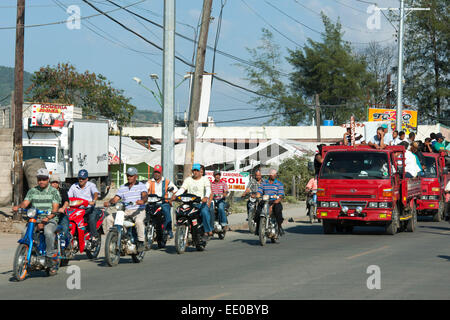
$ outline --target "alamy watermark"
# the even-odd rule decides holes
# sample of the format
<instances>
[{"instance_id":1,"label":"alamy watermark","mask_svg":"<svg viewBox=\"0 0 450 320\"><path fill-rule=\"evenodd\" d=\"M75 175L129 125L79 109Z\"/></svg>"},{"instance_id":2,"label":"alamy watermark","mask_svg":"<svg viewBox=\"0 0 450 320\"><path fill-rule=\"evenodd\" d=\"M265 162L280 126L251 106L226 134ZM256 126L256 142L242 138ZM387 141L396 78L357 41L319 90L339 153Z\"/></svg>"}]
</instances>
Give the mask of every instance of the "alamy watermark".
<instances>
[{"instance_id":1,"label":"alamy watermark","mask_svg":"<svg viewBox=\"0 0 450 320\"><path fill-rule=\"evenodd\" d=\"M66 273L70 275L67 279L66 284L67 289L72 290L76 289L79 290L81 289L81 271L80 267L75 265L71 265L66 269Z\"/></svg>"},{"instance_id":2,"label":"alamy watermark","mask_svg":"<svg viewBox=\"0 0 450 320\"><path fill-rule=\"evenodd\" d=\"M369 30L380 30L381 28L381 11L398 11L401 9L397 8L380 8L376 5L369 5L366 11L369 15L369 16L366 21L366 25ZM405 13L405 17L407 15L409 11L422 11L424 10L429 12L430 8L404 8Z\"/></svg>"},{"instance_id":3,"label":"alamy watermark","mask_svg":"<svg viewBox=\"0 0 450 320\"><path fill-rule=\"evenodd\" d=\"M375 289L380 290L381 288L381 270L379 266L375 265L371 265L367 267L366 273L371 275L367 278L366 284L368 289L371 290Z\"/></svg>"},{"instance_id":4,"label":"alamy watermark","mask_svg":"<svg viewBox=\"0 0 450 320\"><path fill-rule=\"evenodd\" d=\"M70 15L69 16L66 21L66 25L69 30L74 30L74 29L78 30L81 29L81 10L79 6L75 5L71 5L67 8L66 13Z\"/></svg>"}]
</instances>

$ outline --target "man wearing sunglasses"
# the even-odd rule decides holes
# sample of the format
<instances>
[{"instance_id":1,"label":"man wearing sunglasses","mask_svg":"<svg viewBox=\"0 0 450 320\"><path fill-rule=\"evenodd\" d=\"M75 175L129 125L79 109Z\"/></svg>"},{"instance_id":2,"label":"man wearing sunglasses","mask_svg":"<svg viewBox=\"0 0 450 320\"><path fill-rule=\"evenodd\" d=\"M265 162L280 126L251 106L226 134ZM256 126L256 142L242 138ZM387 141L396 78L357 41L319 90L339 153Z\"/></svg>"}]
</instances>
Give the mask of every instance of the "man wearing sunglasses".
<instances>
[{"instance_id":1,"label":"man wearing sunglasses","mask_svg":"<svg viewBox=\"0 0 450 320\"><path fill-rule=\"evenodd\" d=\"M69 198L73 197L76 198L80 198L88 201L89 203L88 207L85 212L88 217L88 221L89 229L93 242L98 241L98 234L96 226L98 214L99 213L95 206L96 201L98 198L99 192L95 184L89 181L88 180L88 170L83 169L78 172L78 182L72 185L69 190L68 193Z\"/></svg>"}]
</instances>

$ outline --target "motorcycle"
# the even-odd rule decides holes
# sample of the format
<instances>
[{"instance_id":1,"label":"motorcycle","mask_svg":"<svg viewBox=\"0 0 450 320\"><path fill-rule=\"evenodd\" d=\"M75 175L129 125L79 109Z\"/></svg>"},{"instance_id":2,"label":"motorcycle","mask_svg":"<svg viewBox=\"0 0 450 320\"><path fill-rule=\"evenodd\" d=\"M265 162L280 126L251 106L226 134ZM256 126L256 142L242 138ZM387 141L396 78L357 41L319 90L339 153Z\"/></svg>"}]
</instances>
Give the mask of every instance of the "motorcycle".
<instances>
[{"instance_id":1,"label":"motorcycle","mask_svg":"<svg viewBox=\"0 0 450 320\"><path fill-rule=\"evenodd\" d=\"M194 206L195 203L200 203L202 199L192 194L185 194L177 197L177 200L183 203L176 209L176 224L175 247L178 254L184 253L187 245L194 245L198 251L203 251L208 243L201 238L204 233L204 229L199 209ZM191 234L191 240L188 239L189 233Z\"/></svg>"},{"instance_id":2,"label":"motorcycle","mask_svg":"<svg viewBox=\"0 0 450 320\"><path fill-rule=\"evenodd\" d=\"M260 213L259 232L259 238L261 246L263 246L266 244L267 238L270 238L272 243L276 242L280 235L279 233L278 224L274 215L269 213L269 206L270 208L269 201L275 200L279 198L278 196L263 195L262 199L264 202L264 206Z\"/></svg>"},{"instance_id":3,"label":"motorcycle","mask_svg":"<svg viewBox=\"0 0 450 320\"><path fill-rule=\"evenodd\" d=\"M113 227L109 231L105 241L105 260L109 266L116 266L119 262L121 256L130 255L134 263L140 263L143 259L145 255L145 250L138 252L137 247L137 241L138 241L136 228L132 216L125 216L125 207L128 205L133 205L136 203L130 202L117 202L115 206L116 210L117 210ZM148 234L145 234L144 246L147 246ZM145 228L146 232L147 228Z\"/></svg>"},{"instance_id":4,"label":"motorcycle","mask_svg":"<svg viewBox=\"0 0 450 320\"><path fill-rule=\"evenodd\" d=\"M146 227L146 250L150 250L152 248L152 244L156 242L159 248L165 248L168 238L168 231L164 227L165 221L165 217L163 213L161 205L161 201L166 200L170 200L160 197L155 194L148 194L148 202L146 206L146 221L145 219Z\"/></svg>"},{"instance_id":5,"label":"motorcycle","mask_svg":"<svg viewBox=\"0 0 450 320\"><path fill-rule=\"evenodd\" d=\"M248 219L247 217L249 231L251 234L255 234L257 225L255 221L254 220L255 215L258 204L259 199L257 198L256 197L256 192L251 192L250 194L248 208Z\"/></svg>"},{"instance_id":6,"label":"motorcycle","mask_svg":"<svg viewBox=\"0 0 450 320\"><path fill-rule=\"evenodd\" d=\"M315 219L318 219L317 214L317 190L313 190L309 193L312 194L312 195L309 200L309 204L308 213L311 225L312 224L313 224Z\"/></svg>"},{"instance_id":7,"label":"motorcycle","mask_svg":"<svg viewBox=\"0 0 450 320\"><path fill-rule=\"evenodd\" d=\"M221 201L225 201L225 200L222 195L218 194L214 194L213 197L213 201L212 205L214 206L214 212L211 218L214 223L213 230L213 234L217 234L219 238L219 239L223 240L225 236L226 232L226 231L220 223L219 218L218 206ZM229 214L227 205L225 205L225 213L227 217Z\"/></svg>"},{"instance_id":8,"label":"motorcycle","mask_svg":"<svg viewBox=\"0 0 450 320\"><path fill-rule=\"evenodd\" d=\"M27 210L23 209L19 210L22 217L25 213L28 220L24 237L17 241L19 244L15 253L13 265L13 277L18 281L23 281L30 272L44 269L48 277L50 274L50 270L53 264L46 256L46 246L45 237L43 229L39 230L38 226L49 213L48 211L37 210L34 207ZM61 229L59 225L56 230L55 243L55 247L58 251L52 258L58 269L61 257L61 243L63 240L60 234Z\"/></svg>"},{"instance_id":9,"label":"motorcycle","mask_svg":"<svg viewBox=\"0 0 450 320\"><path fill-rule=\"evenodd\" d=\"M64 266L68 264L69 260L73 259L76 253L81 253L86 252L86 254L89 259L93 259L97 258L101 248L102 224L105 216L104 213L105 208L101 208L101 214L97 221L96 226L98 233L98 238L95 243L92 241L90 232L88 230L88 223L86 220L87 216L84 215L89 204L87 200L79 198L69 198L69 206L66 210L66 214L69 216L69 239L67 239L66 245L63 249L63 258L61 261L61 266Z\"/></svg>"}]
</instances>

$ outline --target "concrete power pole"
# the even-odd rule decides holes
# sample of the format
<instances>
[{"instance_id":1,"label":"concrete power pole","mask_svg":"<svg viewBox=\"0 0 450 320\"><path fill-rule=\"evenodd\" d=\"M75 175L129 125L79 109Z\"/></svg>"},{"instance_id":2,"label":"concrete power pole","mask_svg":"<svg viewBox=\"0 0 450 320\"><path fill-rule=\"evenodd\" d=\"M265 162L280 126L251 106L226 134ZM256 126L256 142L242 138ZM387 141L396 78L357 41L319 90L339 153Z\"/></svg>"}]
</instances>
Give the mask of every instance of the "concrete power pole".
<instances>
[{"instance_id":1,"label":"concrete power pole","mask_svg":"<svg viewBox=\"0 0 450 320\"><path fill-rule=\"evenodd\" d=\"M195 69L191 91L191 96L189 113L188 132L184 165L184 179L190 175L192 165L194 161L194 157L196 132L199 114L200 102L205 60L206 49L212 5L212 0L204 0L203 4L201 24L195 64Z\"/></svg>"},{"instance_id":2,"label":"concrete power pole","mask_svg":"<svg viewBox=\"0 0 450 320\"><path fill-rule=\"evenodd\" d=\"M321 124L320 115L320 107L319 98L319 94L316 94L315 97L315 105L316 103L315 110L316 121L317 133L317 141L320 142L321 140L320 128Z\"/></svg>"},{"instance_id":3,"label":"concrete power pole","mask_svg":"<svg viewBox=\"0 0 450 320\"><path fill-rule=\"evenodd\" d=\"M404 16L405 18L404 11L404 0L401 0L400 7L400 20L399 25L398 48L398 66L397 89L397 110L396 121L397 119L396 128L400 132L402 129L402 96L403 64L403 32Z\"/></svg>"},{"instance_id":4,"label":"concrete power pole","mask_svg":"<svg viewBox=\"0 0 450 320\"><path fill-rule=\"evenodd\" d=\"M162 137L162 164L165 178L174 181L174 112L175 100L174 102L175 90L174 82L175 76L175 0L164 0L164 20L163 73L163 114Z\"/></svg>"},{"instance_id":5,"label":"concrete power pole","mask_svg":"<svg viewBox=\"0 0 450 320\"><path fill-rule=\"evenodd\" d=\"M24 31L25 9L25 0L17 0L16 38L15 53L15 62L14 97L14 122L13 126L14 130L14 180L13 199L14 205L18 205L23 199L23 169L22 164L23 160L22 137L22 133L23 86L24 58Z\"/></svg>"}]
</instances>

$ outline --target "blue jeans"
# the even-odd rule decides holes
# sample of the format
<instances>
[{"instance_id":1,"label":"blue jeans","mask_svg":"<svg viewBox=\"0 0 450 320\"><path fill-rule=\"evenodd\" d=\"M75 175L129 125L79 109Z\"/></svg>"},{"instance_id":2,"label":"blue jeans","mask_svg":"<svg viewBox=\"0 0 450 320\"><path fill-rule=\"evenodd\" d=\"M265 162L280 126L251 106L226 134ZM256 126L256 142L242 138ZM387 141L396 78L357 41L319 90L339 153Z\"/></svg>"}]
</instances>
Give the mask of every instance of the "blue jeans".
<instances>
[{"instance_id":1,"label":"blue jeans","mask_svg":"<svg viewBox=\"0 0 450 320\"><path fill-rule=\"evenodd\" d=\"M198 204L194 205L200 210L200 213L205 232L211 232L213 229L211 225L210 218L210 213L209 208L206 203L200 203L202 204Z\"/></svg>"},{"instance_id":2,"label":"blue jeans","mask_svg":"<svg viewBox=\"0 0 450 320\"><path fill-rule=\"evenodd\" d=\"M171 207L168 203L164 203L162 204L161 205L161 209L164 215L165 219L164 229L169 231L170 230L172 229L172 222L171 211Z\"/></svg>"},{"instance_id":3,"label":"blue jeans","mask_svg":"<svg viewBox=\"0 0 450 320\"><path fill-rule=\"evenodd\" d=\"M59 218L59 224L62 228L61 232L62 232L63 237L66 241L69 237L69 219L68 215L64 213L60 213Z\"/></svg>"},{"instance_id":4,"label":"blue jeans","mask_svg":"<svg viewBox=\"0 0 450 320\"><path fill-rule=\"evenodd\" d=\"M87 214L88 218L88 222L89 230L91 237L98 237L97 227L96 229L96 227L98 218L100 215L100 210L92 206L90 207L88 207L85 211L85 217Z\"/></svg>"},{"instance_id":5,"label":"blue jeans","mask_svg":"<svg viewBox=\"0 0 450 320\"><path fill-rule=\"evenodd\" d=\"M228 224L227 217L225 211L225 206L226 204L224 200L220 200L217 204L218 208L219 219L219 223L223 226L229 225ZM210 206L211 220L212 224L214 224L215 217L214 210L214 201L212 201Z\"/></svg>"}]
</instances>

